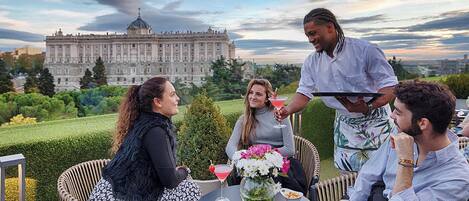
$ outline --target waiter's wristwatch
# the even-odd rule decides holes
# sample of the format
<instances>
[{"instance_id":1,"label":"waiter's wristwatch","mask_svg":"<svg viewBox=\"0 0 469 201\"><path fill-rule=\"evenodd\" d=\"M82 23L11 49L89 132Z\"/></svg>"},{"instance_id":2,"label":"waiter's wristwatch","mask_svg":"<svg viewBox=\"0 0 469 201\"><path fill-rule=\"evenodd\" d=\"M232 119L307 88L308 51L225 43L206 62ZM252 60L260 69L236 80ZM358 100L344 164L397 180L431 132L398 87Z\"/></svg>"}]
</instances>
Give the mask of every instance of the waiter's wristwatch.
<instances>
[{"instance_id":1,"label":"waiter's wristwatch","mask_svg":"<svg viewBox=\"0 0 469 201\"><path fill-rule=\"evenodd\" d=\"M369 103L367 103L368 110L367 111L365 115L367 115L365 116L371 115L373 108L373 106L371 102Z\"/></svg>"}]
</instances>

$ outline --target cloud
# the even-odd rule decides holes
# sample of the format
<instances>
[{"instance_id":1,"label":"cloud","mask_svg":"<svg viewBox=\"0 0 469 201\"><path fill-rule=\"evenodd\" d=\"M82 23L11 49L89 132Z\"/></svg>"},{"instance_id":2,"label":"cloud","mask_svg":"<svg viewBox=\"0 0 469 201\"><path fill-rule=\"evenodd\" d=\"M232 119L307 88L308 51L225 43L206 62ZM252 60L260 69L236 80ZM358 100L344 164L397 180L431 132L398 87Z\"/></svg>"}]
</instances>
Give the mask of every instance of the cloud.
<instances>
[{"instance_id":1,"label":"cloud","mask_svg":"<svg viewBox=\"0 0 469 201\"><path fill-rule=\"evenodd\" d=\"M276 17L277 18L257 19L251 19L246 22L242 23L236 31L261 31L280 30L288 28L302 30L303 28L303 17L292 18L284 17L286 18ZM385 19L384 15L374 15L372 16L362 17L347 19L339 19L339 24L350 24L368 22L374 22L386 20Z\"/></svg>"},{"instance_id":2,"label":"cloud","mask_svg":"<svg viewBox=\"0 0 469 201\"><path fill-rule=\"evenodd\" d=\"M184 31L188 30L195 31L202 31L207 30L210 25L206 24L199 20L189 17L169 15L165 15L160 13L152 12L148 12L144 11L146 12L142 12L142 17L152 28L154 32L169 31ZM94 21L83 26L79 27L79 30L90 31L100 31L125 32L129 24L137 18L135 16L131 16L120 13L115 13L96 17L95 21Z\"/></svg>"},{"instance_id":3,"label":"cloud","mask_svg":"<svg viewBox=\"0 0 469 201\"><path fill-rule=\"evenodd\" d=\"M96 0L97 2L101 4L110 6L115 8L120 12L135 16L136 15L141 4L141 0Z\"/></svg>"},{"instance_id":4,"label":"cloud","mask_svg":"<svg viewBox=\"0 0 469 201\"><path fill-rule=\"evenodd\" d=\"M363 23L378 22L376 21L381 22L385 20L386 20L385 16L381 14L377 15L370 16L362 17L361 17L346 19L339 19L338 18L339 24L348 24Z\"/></svg>"},{"instance_id":5,"label":"cloud","mask_svg":"<svg viewBox=\"0 0 469 201\"><path fill-rule=\"evenodd\" d=\"M27 22L14 19L13 19L7 16L11 15L9 11L3 10L3 8L0 8L0 27L17 28L23 27L21 28L23 28L28 26L29 24Z\"/></svg>"},{"instance_id":6,"label":"cloud","mask_svg":"<svg viewBox=\"0 0 469 201\"><path fill-rule=\"evenodd\" d=\"M93 17L88 14L90 13L79 12L64 10L53 9L51 10L42 10L38 12L39 14L43 15L65 18L86 18Z\"/></svg>"},{"instance_id":7,"label":"cloud","mask_svg":"<svg viewBox=\"0 0 469 201\"><path fill-rule=\"evenodd\" d=\"M439 38L435 36L427 36L409 33L395 33L389 34L380 33L367 36L365 36L360 38L365 40L372 41L393 41L412 40L419 40L430 39Z\"/></svg>"},{"instance_id":8,"label":"cloud","mask_svg":"<svg viewBox=\"0 0 469 201\"><path fill-rule=\"evenodd\" d=\"M43 35L39 34L31 33L29 32L19 31L8 29L0 28L0 39L10 39L23 41L30 42L41 42L45 39Z\"/></svg>"},{"instance_id":9,"label":"cloud","mask_svg":"<svg viewBox=\"0 0 469 201\"><path fill-rule=\"evenodd\" d=\"M469 44L469 34L453 34L452 37L444 39L441 40L441 43L446 44L460 44L465 43Z\"/></svg>"},{"instance_id":10,"label":"cloud","mask_svg":"<svg viewBox=\"0 0 469 201\"><path fill-rule=\"evenodd\" d=\"M469 34L453 34L452 37L440 40L441 43L444 48L447 48L456 50L469 51Z\"/></svg>"},{"instance_id":11,"label":"cloud","mask_svg":"<svg viewBox=\"0 0 469 201\"><path fill-rule=\"evenodd\" d=\"M395 40L393 41L380 41L376 43L378 46L380 48L384 50L397 49L413 49L421 46L426 42L415 40Z\"/></svg>"},{"instance_id":12,"label":"cloud","mask_svg":"<svg viewBox=\"0 0 469 201\"><path fill-rule=\"evenodd\" d=\"M175 9L179 8L183 1L181 0L176 0L178 1L171 2L165 5L162 9L163 10L177 10Z\"/></svg>"},{"instance_id":13,"label":"cloud","mask_svg":"<svg viewBox=\"0 0 469 201\"><path fill-rule=\"evenodd\" d=\"M302 20L304 19L300 18L270 18L268 19L250 19L243 23L239 25L239 28L235 30L238 31L260 31L279 30L287 28L302 29L303 27Z\"/></svg>"},{"instance_id":14,"label":"cloud","mask_svg":"<svg viewBox=\"0 0 469 201\"><path fill-rule=\"evenodd\" d=\"M206 31L209 26L214 26L195 18L195 16L207 14L219 14L222 12L214 11L191 11L177 10L184 1L179 0L179 1L170 2L159 9L147 4L142 8L141 15L142 19L148 23L152 28L154 32L171 31L184 31L188 30L195 31ZM130 23L135 20L137 15L132 13L129 9L133 9L132 7L127 5L128 1L123 1L117 5L116 1L104 0L96 0L118 8L119 12L117 13L108 14L96 17L95 20L78 28L79 30L88 31L100 31L125 32Z\"/></svg>"},{"instance_id":15,"label":"cloud","mask_svg":"<svg viewBox=\"0 0 469 201\"><path fill-rule=\"evenodd\" d=\"M262 55L269 54L280 51L287 50L309 50L313 47L308 43L304 41L281 40L269 39L242 39L240 40L236 40L235 43L236 47L241 49L254 51L255 54Z\"/></svg>"},{"instance_id":16,"label":"cloud","mask_svg":"<svg viewBox=\"0 0 469 201\"><path fill-rule=\"evenodd\" d=\"M408 32L409 31L424 31L439 30L443 29L452 30L468 30L469 28L469 11L454 11L450 12L447 12L440 15L442 19L433 20L425 23L411 26L407 27Z\"/></svg>"},{"instance_id":17,"label":"cloud","mask_svg":"<svg viewBox=\"0 0 469 201\"><path fill-rule=\"evenodd\" d=\"M235 40L243 38L244 36L240 34L233 32L228 32L228 34L231 40Z\"/></svg>"}]
</instances>

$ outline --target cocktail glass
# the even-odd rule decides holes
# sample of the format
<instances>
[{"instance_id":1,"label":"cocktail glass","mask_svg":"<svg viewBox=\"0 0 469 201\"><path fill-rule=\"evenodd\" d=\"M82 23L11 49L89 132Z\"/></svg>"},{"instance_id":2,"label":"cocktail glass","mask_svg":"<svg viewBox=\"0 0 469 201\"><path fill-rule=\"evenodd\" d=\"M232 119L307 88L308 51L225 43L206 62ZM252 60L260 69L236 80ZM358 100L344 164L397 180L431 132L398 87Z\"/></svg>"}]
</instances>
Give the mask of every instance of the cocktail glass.
<instances>
[{"instance_id":1,"label":"cocktail glass","mask_svg":"<svg viewBox=\"0 0 469 201\"><path fill-rule=\"evenodd\" d=\"M286 100L287 100L287 97L273 97L269 98L269 99L272 104L276 109L277 111L281 109L284 105ZM279 123L273 127L276 128L284 128L287 126L285 125L280 123L282 122L277 122Z\"/></svg>"},{"instance_id":2,"label":"cocktail glass","mask_svg":"<svg viewBox=\"0 0 469 201\"><path fill-rule=\"evenodd\" d=\"M217 198L216 201L229 201L229 199L225 197L223 197L223 185L227 177L228 177L232 170L232 166L228 164L217 164L219 165L215 165L215 168L214 173L220 182L221 184L221 192L220 197Z\"/></svg>"}]
</instances>

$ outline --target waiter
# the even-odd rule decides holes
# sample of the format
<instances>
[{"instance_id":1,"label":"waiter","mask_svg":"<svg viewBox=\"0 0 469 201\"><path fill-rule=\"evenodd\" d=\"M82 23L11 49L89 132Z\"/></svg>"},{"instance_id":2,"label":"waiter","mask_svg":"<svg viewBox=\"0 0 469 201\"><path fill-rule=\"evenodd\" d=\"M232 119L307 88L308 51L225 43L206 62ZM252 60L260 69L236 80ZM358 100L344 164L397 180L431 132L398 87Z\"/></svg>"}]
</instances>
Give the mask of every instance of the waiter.
<instances>
[{"instance_id":1,"label":"waiter","mask_svg":"<svg viewBox=\"0 0 469 201\"><path fill-rule=\"evenodd\" d=\"M346 37L332 12L323 8L318 8L309 12L304 18L304 31L309 41L316 50L307 57L301 69L301 77L298 88L291 103L277 112L277 119L283 119L293 113L302 110L313 97L312 93L316 91L323 92L364 92L385 94L369 104L370 97L320 97L328 107L336 109L336 115L334 123L334 159L335 165L342 174L351 171L358 171L362 166L388 137L394 125L390 118L391 111L388 103L394 98L393 88L398 82L392 68L386 60L383 52L375 45L363 40Z\"/></svg>"}]
</instances>

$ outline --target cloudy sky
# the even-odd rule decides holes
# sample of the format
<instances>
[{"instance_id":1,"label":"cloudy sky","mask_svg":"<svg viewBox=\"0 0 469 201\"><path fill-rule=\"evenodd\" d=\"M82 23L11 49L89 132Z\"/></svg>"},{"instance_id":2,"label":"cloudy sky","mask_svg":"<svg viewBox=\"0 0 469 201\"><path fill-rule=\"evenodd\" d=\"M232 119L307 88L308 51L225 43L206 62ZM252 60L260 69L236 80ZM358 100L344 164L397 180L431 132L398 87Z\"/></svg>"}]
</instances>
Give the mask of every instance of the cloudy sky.
<instances>
[{"instance_id":1,"label":"cloudy sky","mask_svg":"<svg viewBox=\"0 0 469 201\"><path fill-rule=\"evenodd\" d=\"M154 0L0 0L0 51L7 51L27 44L45 49L45 35L51 35L60 28L66 34L88 33L103 34L110 32L124 33L128 24L136 18L139 7L143 19L150 24L155 32L168 31L205 31L211 26L219 30L227 29L237 46L236 55L246 59L252 59L260 63L284 62L299 63L314 49L307 41L303 31L302 20L305 14L314 8L322 7L327 8L334 12L338 18L346 36L364 39L377 44L383 49L387 57L396 56L404 60L427 59L451 59L462 58L464 54L469 54L469 2L462 0L457 1L447 0L408 0L404 1L372 0L350 0L344 1L324 0Z\"/></svg>"}]
</instances>

